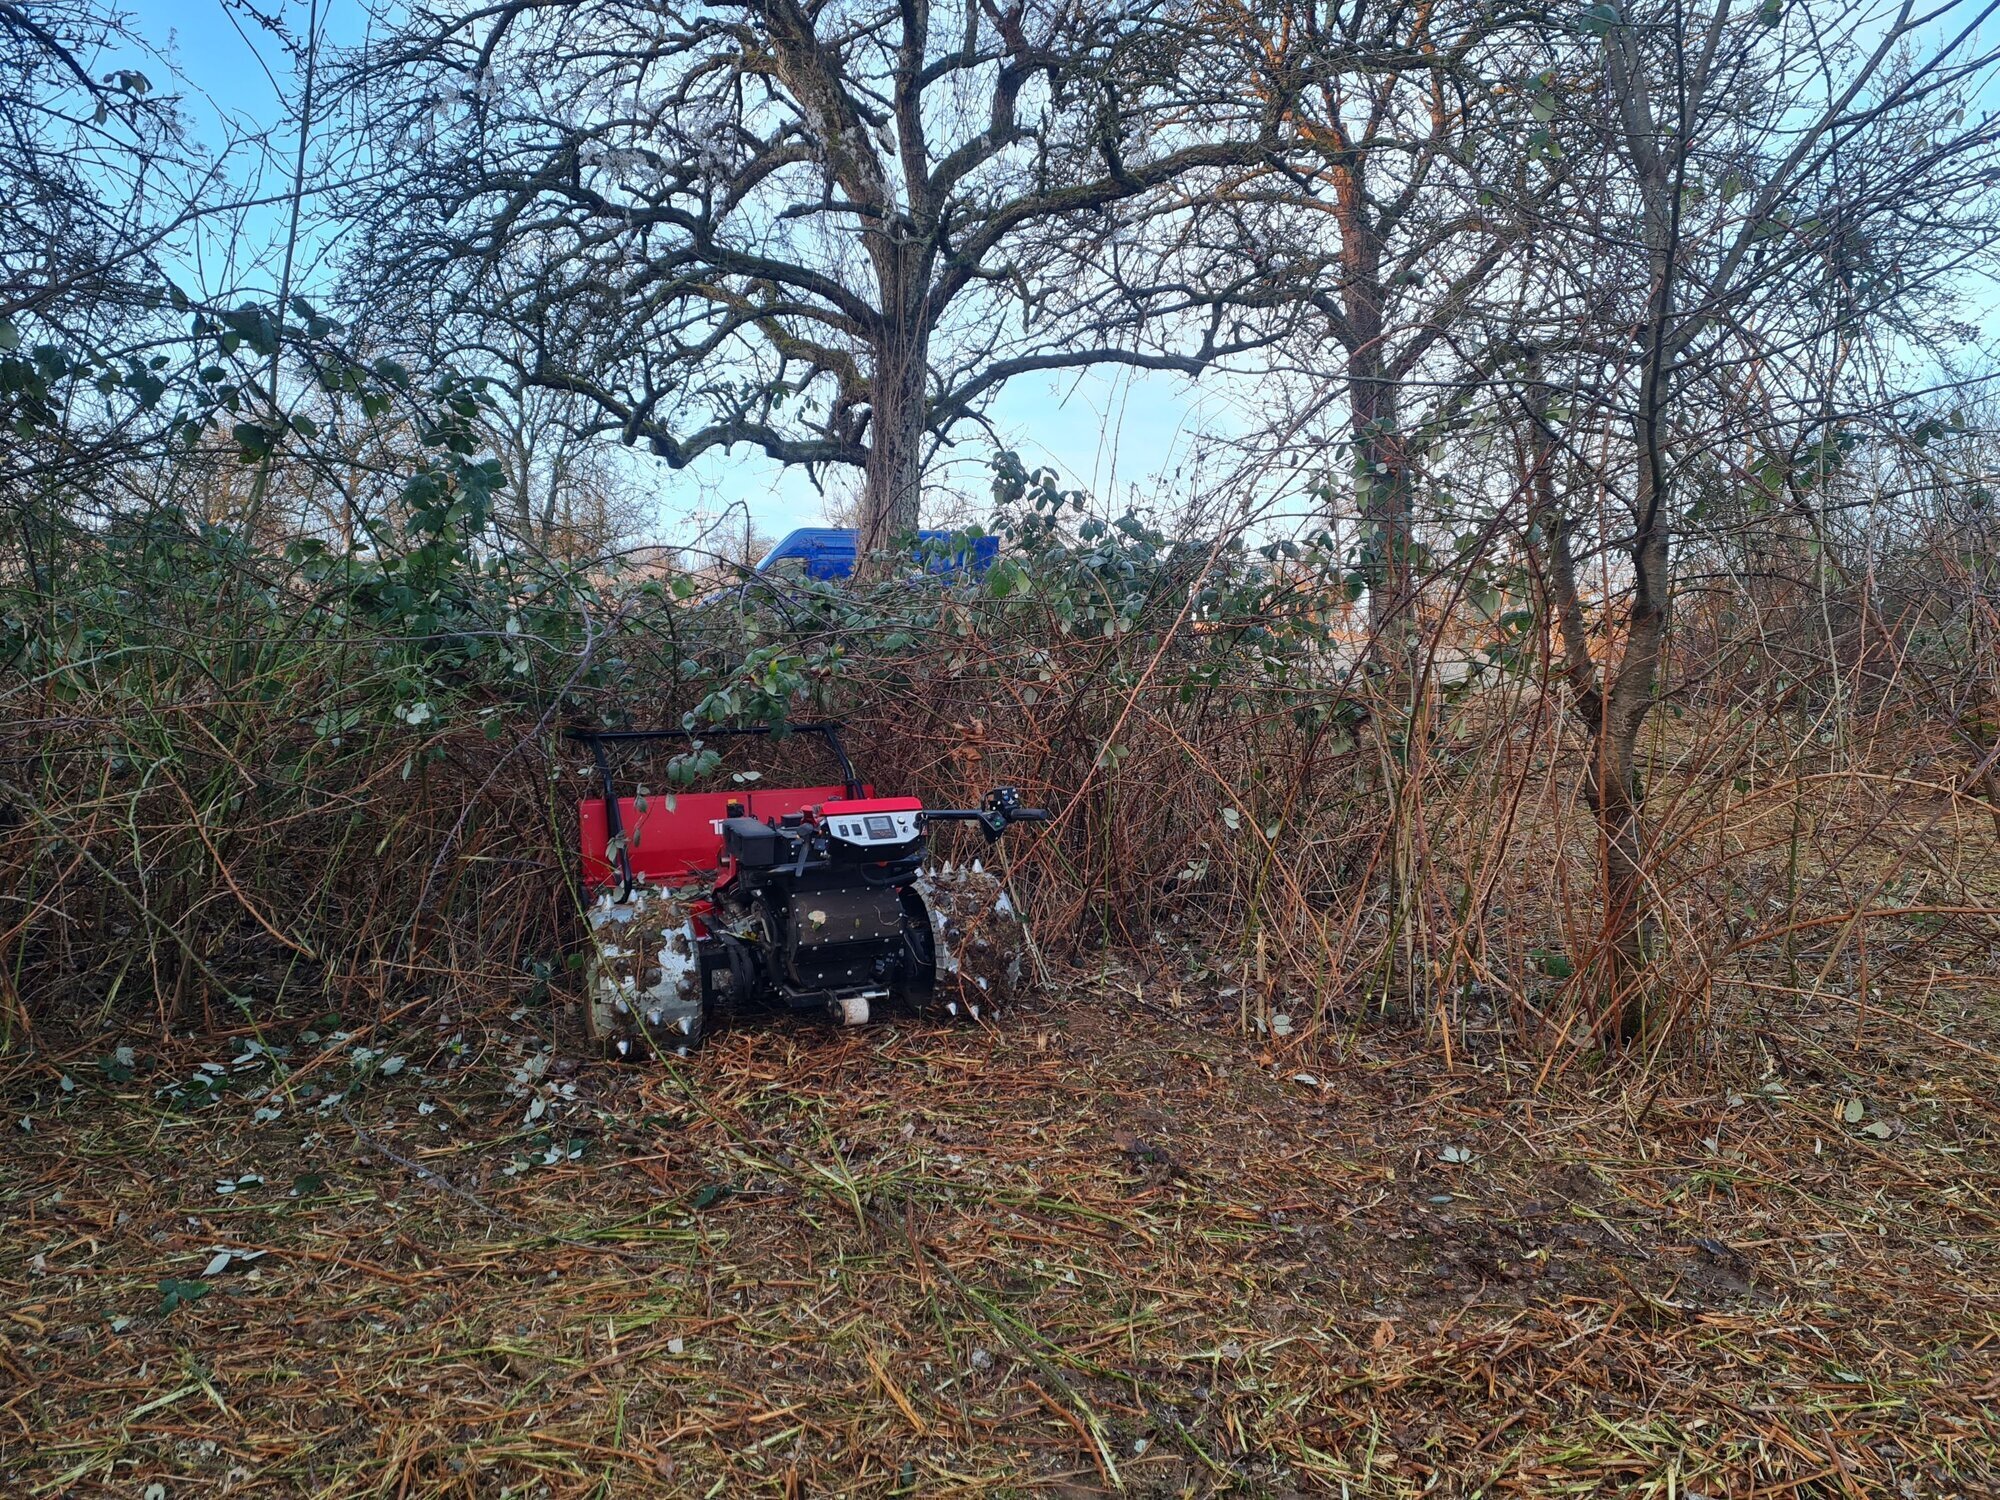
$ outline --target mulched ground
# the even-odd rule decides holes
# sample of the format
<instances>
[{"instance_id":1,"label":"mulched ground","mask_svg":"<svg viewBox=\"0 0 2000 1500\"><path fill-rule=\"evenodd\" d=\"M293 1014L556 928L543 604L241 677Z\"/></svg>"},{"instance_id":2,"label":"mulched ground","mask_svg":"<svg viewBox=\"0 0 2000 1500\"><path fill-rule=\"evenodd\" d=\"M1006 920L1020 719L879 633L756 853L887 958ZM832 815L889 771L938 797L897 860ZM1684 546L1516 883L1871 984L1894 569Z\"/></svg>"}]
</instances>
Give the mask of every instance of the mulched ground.
<instances>
[{"instance_id":1,"label":"mulched ground","mask_svg":"<svg viewBox=\"0 0 2000 1500\"><path fill-rule=\"evenodd\" d=\"M987 1030L744 1022L683 1069L616 1069L551 1053L542 1010L282 1039L281 1069L250 1038L20 1063L4 1088L9 1149L0 1163L0 1489L9 1495L1030 1495L2000 1495L2000 1077L1994 992L1951 980L1856 1011L1769 993L1722 1063L1555 1073L1474 1034L1445 1058L1421 1035L1375 1024L1263 1042L1237 1031L1236 1000L1108 973L1080 977Z\"/></svg>"}]
</instances>

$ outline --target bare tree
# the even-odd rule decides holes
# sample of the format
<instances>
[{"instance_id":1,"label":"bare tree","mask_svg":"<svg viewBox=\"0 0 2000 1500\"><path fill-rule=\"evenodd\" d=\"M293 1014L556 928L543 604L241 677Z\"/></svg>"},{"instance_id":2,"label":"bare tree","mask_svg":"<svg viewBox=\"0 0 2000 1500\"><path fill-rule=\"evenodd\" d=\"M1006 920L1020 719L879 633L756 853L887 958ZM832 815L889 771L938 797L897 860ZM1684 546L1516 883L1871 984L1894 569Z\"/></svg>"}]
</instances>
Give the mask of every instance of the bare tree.
<instances>
[{"instance_id":1,"label":"bare tree","mask_svg":"<svg viewBox=\"0 0 2000 1500\"><path fill-rule=\"evenodd\" d=\"M0 0L0 241L0 318L40 317L59 329L70 317L81 321L107 296L129 304L139 289L157 292L152 259L189 210L167 206L164 218L146 198L147 176L170 170L181 144L179 122L143 73L124 69L99 77L90 70L97 52L124 39L115 18L87 3L26 6Z\"/></svg>"},{"instance_id":2,"label":"bare tree","mask_svg":"<svg viewBox=\"0 0 2000 1500\"><path fill-rule=\"evenodd\" d=\"M1286 8L1264 41L1302 84L1287 116L1283 154L1257 187L1300 248L1287 276L1316 317L1304 325L1299 360L1319 388L1306 413L1344 405L1373 651L1382 660L1399 657L1412 603L1418 478L1428 419L1454 407L1477 372L1479 308L1512 242L1521 204L1534 196L1507 135L1521 132L1527 113L1509 83L1520 62L1511 19L1483 4L1359 5L1309 0Z\"/></svg>"},{"instance_id":3,"label":"bare tree","mask_svg":"<svg viewBox=\"0 0 2000 1500\"><path fill-rule=\"evenodd\" d=\"M127 56L136 43L116 14L88 0L26 4L0 0L0 503L24 573L43 588L74 524L119 501L118 481L133 459L158 455L180 405L174 387L185 374L184 324L169 304L168 269L198 220L229 208L216 163L191 147L174 100L155 91L148 76L129 66L105 69L106 56Z\"/></svg>"},{"instance_id":4,"label":"bare tree","mask_svg":"<svg viewBox=\"0 0 2000 1500\"><path fill-rule=\"evenodd\" d=\"M483 433L506 478L500 523L522 542L555 556L572 559L600 554L633 528L636 518L626 487L613 470L605 440L578 408L586 403L571 393L544 387L508 388L501 386L489 390L490 404L479 421Z\"/></svg>"},{"instance_id":5,"label":"bare tree","mask_svg":"<svg viewBox=\"0 0 2000 1500\"><path fill-rule=\"evenodd\" d=\"M1249 89L1204 41L1206 14L1171 0L1087 6L972 0L948 20L924 0L734 0L705 6L614 0L508 1L474 8L418 11L362 64L371 140L394 184L375 214L367 275L383 286L421 285L430 315L507 324L530 342L525 382L587 395L605 428L680 467L711 449L746 443L786 463L861 469L868 545L915 524L927 453L1011 377L1106 362L1192 373L1255 341L1227 316L1241 269L1225 256L1137 245L1121 205L1249 166L1266 153L1283 106L1270 89Z\"/></svg>"},{"instance_id":6,"label":"bare tree","mask_svg":"<svg viewBox=\"0 0 2000 1500\"><path fill-rule=\"evenodd\" d=\"M1539 80L1550 119L1547 151L1592 162L1538 215L1521 392L1536 438L1530 465L1534 510L1571 692L1591 739L1586 784L1601 827L1610 1037L1629 1038L1646 1022L1649 962L1662 937L1648 897L1651 862L1637 749L1641 730L1659 699L1673 592L1673 540L1700 524L1704 497L1742 482L1746 461L1828 436L1843 419L1884 405L1852 354L1870 333L1917 341L1988 241L1996 151L1994 122L1964 112L1995 56L1974 41L1991 4L1826 13L1821 7L1632 2L1594 5L1581 19L1583 47L1571 63ZM1577 547L1601 497L1613 518L1598 541L1618 554L1622 602L1594 630L1578 584Z\"/></svg>"}]
</instances>

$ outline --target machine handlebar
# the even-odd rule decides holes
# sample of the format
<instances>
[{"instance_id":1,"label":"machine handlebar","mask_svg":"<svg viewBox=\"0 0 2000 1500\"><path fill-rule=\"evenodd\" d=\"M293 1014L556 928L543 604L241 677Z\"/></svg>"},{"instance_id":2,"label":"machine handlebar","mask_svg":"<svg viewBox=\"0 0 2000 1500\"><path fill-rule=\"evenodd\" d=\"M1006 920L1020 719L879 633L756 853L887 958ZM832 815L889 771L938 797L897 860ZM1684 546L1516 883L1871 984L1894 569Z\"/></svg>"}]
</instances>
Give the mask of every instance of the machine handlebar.
<instances>
[{"instance_id":1,"label":"machine handlebar","mask_svg":"<svg viewBox=\"0 0 2000 1500\"><path fill-rule=\"evenodd\" d=\"M1004 786L995 789L983 798L978 809L927 809L922 816L928 821L965 821L978 823L989 842L996 842L1010 824L1018 822L1049 822L1051 816L1045 809L1022 807L1018 789Z\"/></svg>"}]
</instances>

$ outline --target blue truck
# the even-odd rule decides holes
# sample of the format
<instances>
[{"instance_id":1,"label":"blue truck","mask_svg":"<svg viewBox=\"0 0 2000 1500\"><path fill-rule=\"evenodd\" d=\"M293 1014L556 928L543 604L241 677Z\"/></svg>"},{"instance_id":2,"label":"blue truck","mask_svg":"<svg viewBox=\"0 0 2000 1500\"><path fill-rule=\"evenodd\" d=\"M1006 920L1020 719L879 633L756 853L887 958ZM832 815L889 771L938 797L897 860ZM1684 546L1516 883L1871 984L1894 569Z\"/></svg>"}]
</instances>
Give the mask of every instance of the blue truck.
<instances>
[{"instance_id":1,"label":"blue truck","mask_svg":"<svg viewBox=\"0 0 2000 1500\"><path fill-rule=\"evenodd\" d=\"M817 580L834 580L853 576L859 549L859 531L853 528L806 527L793 530L779 541L755 567L759 574L777 572L782 564L797 562L804 577ZM983 573L997 559L998 536L965 537L963 533L933 529L918 531L916 553L928 554L927 571L938 573Z\"/></svg>"}]
</instances>

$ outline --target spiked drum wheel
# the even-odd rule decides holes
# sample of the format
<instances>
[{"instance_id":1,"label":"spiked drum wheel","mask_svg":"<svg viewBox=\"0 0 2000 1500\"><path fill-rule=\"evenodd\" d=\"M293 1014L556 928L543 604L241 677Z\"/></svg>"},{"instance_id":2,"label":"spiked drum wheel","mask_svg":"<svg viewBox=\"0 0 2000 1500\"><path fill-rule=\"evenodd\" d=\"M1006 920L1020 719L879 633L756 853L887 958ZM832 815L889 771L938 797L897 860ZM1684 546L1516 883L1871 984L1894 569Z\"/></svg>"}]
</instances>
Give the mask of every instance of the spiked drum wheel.
<instances>
[{"instance_id":1,"label":"spiked drum wheel","mask_svg":"<svg viewBox=\"0 0 2000 1500\"><path fill-rule=\"evenodd\" d=\"M673 892L639 885L622 902L609 893L598 898L588 912L591 944L584 1013L586 1034L592 1045L612 1056L631 1060L689 1054L699 1046L704 1028L701 966L695 931L684 901Z\"/></svg>"},{"instance_id":2,"label":"spiked drum wheel","mask_svg":"<svg viewBox=\"0 0 2000 1500\"><path fill-rule=\"evenodd\" d=\"M953 1018L978 1020L995 1011L1023 988L1027 940L1023 925L1001 881L975 861L969 866L944 865L935 873L920 877L915 888L929 914L934 998L926 1009Z\"/></svg>"}]
</instances>

